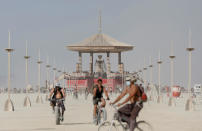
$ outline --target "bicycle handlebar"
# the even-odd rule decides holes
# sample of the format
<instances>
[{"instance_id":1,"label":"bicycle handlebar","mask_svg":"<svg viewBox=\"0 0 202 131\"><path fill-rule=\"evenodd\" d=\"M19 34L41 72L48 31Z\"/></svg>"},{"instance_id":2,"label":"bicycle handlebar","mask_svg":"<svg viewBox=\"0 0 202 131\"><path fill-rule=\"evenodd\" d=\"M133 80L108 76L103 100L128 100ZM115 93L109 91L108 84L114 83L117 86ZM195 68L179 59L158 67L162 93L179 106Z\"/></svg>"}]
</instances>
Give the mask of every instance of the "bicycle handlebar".
<instances>
[{"instance_id":1,"label":"bicycle handlebar","mask_svg":"<svg viewBox=\"0 0 202 131\"><path fill-rule=\"evenodd\" d=\"M112 107L117 111L118 111L117 106L112 104L109 105Z\"/></svg>"},{"instance_id":2,"label":"bicycle handlebar","mask_svg":"<svg viewBox=\"0 0 202 131\"><path fill-rule=\"evenodd\" d=\"M50 101L57 101L57 102L61 101L65 101L65 99L63 98L59 99L50 99Z\"/></svg>"}]
</instances>

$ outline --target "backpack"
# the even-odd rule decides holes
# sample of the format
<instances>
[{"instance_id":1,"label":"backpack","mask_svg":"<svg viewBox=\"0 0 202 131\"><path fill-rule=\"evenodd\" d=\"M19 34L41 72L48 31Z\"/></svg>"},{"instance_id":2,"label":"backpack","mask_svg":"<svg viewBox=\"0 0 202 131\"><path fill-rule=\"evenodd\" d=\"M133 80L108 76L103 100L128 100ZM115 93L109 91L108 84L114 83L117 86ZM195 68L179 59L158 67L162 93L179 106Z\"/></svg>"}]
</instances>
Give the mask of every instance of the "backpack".
<instances>
[{"instance_id":1,"label":"backpack","mask_svg":"<svg viewBox=\"0 0 202 131\"><path fill-rule=\"evenodd\" d=\"M147 100L147 96L145 92L144 93L144 88L142 86L138 86L140 93L141 97L141 101L144 102L148 101Z\"/></svg>"}]
</instances>

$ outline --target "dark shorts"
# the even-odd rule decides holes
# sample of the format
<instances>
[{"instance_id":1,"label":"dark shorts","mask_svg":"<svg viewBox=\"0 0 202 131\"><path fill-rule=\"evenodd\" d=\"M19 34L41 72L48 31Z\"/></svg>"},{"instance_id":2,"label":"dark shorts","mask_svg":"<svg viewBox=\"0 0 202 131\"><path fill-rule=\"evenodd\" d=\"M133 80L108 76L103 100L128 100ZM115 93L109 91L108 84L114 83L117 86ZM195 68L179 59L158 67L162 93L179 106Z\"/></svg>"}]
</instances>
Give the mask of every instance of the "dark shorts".
<instances>
[{"instance_id":1,"label":"dark shorts","mask_svg":"<svg viewBox=\"0 0 202 131\"><path fill-rule=\"evenodd\" d=\"M100 103L102 98L93 98L93 103L94 105L98 105L99 101Z\"/></svg>"},{"instance_id":2,"label":"dark shorts","mask_svg":"<svg viewBox=\"0 0 202 131\"><path fill-rule=\"evenodd\" d=\"M65 106L63 101L62 100L59 104L64 111L65 111ZM51 101L51 105L55 107L56 105L56 101Z\"/></svg>"},{"instance_id":3,"label":"dark shorts","mask_svg":"<svg viewBox=\"0 0 202 131\"><path fill-rule=\"evenodd\" d=\"M130 117L130 119L134 119L132 120L136 119L136 118L138 115L140 111L143 107L143 104L142 103L136 104L138 103L135 103L131 104L127 104L119 109L118 112L121 118L123 115Z\"/></svg>"}]
</instances>

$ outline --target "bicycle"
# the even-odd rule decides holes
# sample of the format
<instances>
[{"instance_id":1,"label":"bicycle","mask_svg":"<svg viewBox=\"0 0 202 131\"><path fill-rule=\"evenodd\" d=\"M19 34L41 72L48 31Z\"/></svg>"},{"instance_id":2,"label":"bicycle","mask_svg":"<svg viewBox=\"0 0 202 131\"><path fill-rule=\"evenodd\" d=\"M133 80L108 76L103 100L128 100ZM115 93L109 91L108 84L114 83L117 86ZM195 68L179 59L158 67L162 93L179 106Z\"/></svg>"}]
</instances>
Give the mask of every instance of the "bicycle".
<instances>
[{"instance_id":1,"label":"bicycle","mask_svg":"<svg viewBox=\"0 0 202 131\"><path fill-rule=\"evenodd\" d=\"M55 101L56 103L55 110L56 124L57 125L59 125L61 121L63 121L61 117L62 117L62 106L61 106L63 101L66 99L63 98L61 99L53 99L50 101Z\"/></svg>"},{"instance_id":2,"label":"bicycle","mask_svg":"<svg viewBox=\"0 0 202 131\"><path fill-rule=\"evenodd\" d=\"M118 111L116 107L117 106L112 106L115 110L114 116L113 117L111 121L106 121L99 125L101 126L98 127L98 131L129 131L129 128L127 123L125 122L123 122L119 120ZM147 122L143 120L139 121L137 123L136 129L135 127L134 131L153 131L153 129L151 125Z\"/></svg>"},{"instance_id":3,"label":"bicycle","mask_svg":"<svg viewBox=\"0 0 202 131\"><path fill-rule=\"evenodd\" d=\"M105 108L103 106L102 108L99 101L97 108L96 113L97 118L95 124L98 125L101 123L105 122L107 119L107 112Z\"/></svg>"}]
</instances>

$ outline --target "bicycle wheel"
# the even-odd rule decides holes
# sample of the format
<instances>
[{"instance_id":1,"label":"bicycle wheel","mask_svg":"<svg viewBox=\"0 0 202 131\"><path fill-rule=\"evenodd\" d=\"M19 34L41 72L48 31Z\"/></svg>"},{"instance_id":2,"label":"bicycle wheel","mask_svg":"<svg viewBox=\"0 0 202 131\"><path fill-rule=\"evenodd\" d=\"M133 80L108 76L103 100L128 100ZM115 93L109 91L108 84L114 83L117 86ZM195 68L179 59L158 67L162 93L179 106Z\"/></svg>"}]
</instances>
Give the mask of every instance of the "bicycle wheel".
<instances>
[{"instance_id":1,"label":"bicycle wheel","mask_svg":"<svg viewBox=\"0 0 202 131\"><path fill-rule=\"evenodd\" d=\"M55 111L56 109L56 125L59 125L60 123L60 111L58 106L57 105Z\"/></svg>"},{"instance_id":2,"label":"bicycle wheel","mask_svg":"<svg viewBox=\"0 0 202 131\"><path fill-rule=\"evenodd\" d=\"M98 127L98 131L119 131L116 127L116 125L112 124L111 123L111 122L106 121L104 122Z\"/></svg>"},{"instance_id":3,"label":"bicycle wheel","mask_svg":"<svg viewBox=\"0 0 202 131\"><path fill-rule=\"evenodd\" d=\"M101 115L101 122L100 120L101 123L107 120L107 110L106 112L105 108L101 108L101 112L100 117Z\"/></svg>"},{"instance_id":4,"label":"bicycle wheel","mask_svg":"<svg viewBox=\"0 0 202 131\"><path fill-rule=\"evenodd\" d=\"M138 121L137 124L137 126L134 131L153 131L153 130L152 126L148 123L144 121Z\"/></svg>"}]
</instances>

